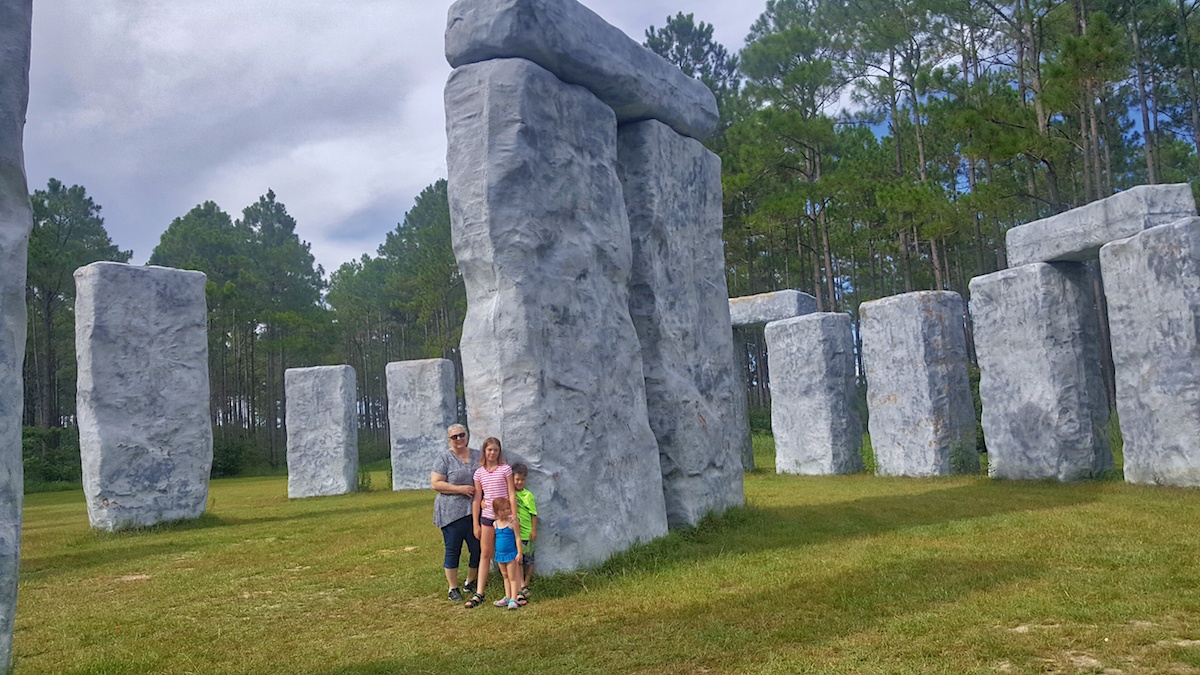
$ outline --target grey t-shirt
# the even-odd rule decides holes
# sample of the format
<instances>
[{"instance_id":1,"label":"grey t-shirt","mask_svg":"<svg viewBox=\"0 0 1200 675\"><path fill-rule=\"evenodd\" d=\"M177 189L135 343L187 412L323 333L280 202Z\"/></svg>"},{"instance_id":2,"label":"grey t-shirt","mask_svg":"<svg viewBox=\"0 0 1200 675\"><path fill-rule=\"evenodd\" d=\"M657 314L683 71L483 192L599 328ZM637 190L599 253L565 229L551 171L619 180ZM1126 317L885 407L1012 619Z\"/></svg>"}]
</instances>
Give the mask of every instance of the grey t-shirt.
<instances>
[{"instance_id":1,"label":"grey t-shirt","mask_svg":"<svg viewBox=\"0 0 1200 675\"><path fill-rule=\"evenodd\" d=\"M456 485L473 485L473 474L479 466L480 451L476 449L469 449L469 462L464 463L448 448L443 448L430 471L446 476L447 482ZM471 513L472 497L458 494L450 495L437 493L434 504L434 525L441 528Z\"/></svg>"}]
</instances>

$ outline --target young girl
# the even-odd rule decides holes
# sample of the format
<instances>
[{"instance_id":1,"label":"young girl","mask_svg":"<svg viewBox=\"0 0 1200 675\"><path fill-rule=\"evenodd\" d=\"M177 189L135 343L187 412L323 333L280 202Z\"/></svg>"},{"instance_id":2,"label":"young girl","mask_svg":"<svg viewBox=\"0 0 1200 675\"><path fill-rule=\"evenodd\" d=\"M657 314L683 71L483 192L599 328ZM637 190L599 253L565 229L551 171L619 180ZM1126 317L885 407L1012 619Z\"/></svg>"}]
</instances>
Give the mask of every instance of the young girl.
<instances>
[{"instance_id":1,"label":"young girl","mask_svg":"<svg viewBox=\"0 0 1200 675\"><path fill-rule=\"evenodd\" d=\"M515 489L511 467L503 462L502 450L499 440L491 436L483 442L481 450L481 466L474 472L474 484L475 490L472 507L474 533L481 543L481 556L477 590L464 606L469 609L476 607L484 601L488 573L495 551L495 538L493 501L499 498L508 498L510 506L515 502Z\"/></svg>"},{"instance_id":2,"label":"young girl","mask_svg":"<svg viewBox=\"0 0 1200 675\"><path fill-rule=\"evenodd\" d=\"M506 496L494 499L493 507L496 517L494 522L495 540L495 557L504 578L505 588L505 597L493 604L498 607L506 606L510 610L515 610L519 608L518 597L523 584L522 577L522 542L518 534L519 526L515 519L511 502Z\"/></svg>"}]
</instances>

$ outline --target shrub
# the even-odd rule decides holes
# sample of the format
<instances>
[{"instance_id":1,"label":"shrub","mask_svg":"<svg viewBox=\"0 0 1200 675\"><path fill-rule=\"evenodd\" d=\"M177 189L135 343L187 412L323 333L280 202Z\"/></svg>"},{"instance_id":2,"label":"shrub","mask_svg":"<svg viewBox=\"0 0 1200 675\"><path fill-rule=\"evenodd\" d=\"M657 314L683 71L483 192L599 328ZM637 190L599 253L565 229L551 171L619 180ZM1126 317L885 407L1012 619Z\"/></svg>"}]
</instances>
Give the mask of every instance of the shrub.
<instances>
[{"instance_id":1,"label":"shrub","mask_svg":"<svg viewBox=\"0 0 1200 675\"><path fill-rule=\"evenodd\" d=\"M34 492L79 487L81 483L81 467L78 430L74 428L56 428L44 429L33 427L24 427L22 431L22 451L25 491Z\"/></svg>"}]
</instances>

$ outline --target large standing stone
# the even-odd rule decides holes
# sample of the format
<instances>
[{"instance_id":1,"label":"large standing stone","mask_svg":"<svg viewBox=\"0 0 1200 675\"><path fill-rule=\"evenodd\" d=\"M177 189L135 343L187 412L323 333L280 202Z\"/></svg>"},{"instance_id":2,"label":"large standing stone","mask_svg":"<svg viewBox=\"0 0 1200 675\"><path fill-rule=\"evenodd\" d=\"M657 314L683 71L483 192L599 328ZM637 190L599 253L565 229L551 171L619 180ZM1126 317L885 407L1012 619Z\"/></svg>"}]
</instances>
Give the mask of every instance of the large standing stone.
<instances>
[{"instance_id":1,"label":"large standing stone","mask_svg":"<svg viewBox=\"0 0 1200 675\"><path fill-rule=\"evenodd\" d=\"M629 309L640 340L650 425L657 438L668 522L671 527L693 526L706 514L743 504L743 455L752 457L744 387L736 374L723 259L720 159L696 140L679 135L660 122L652 120L621 126L618 136L618 165L631 229L633 262L630 286Z\"/></svg>"},{"instance_id":2,"label":"large standing stone","mask_svg":"<svg viewBox=\"0 0 1200 675\"><path fill-rule=\"evenodd\" d=\"M350 365L286 369L285 375L288 482L288 498L300 498L344 494L357 489L358 471L356 389L355 371Z\"/></svg>"},{"instance_id":3,"label":"large standing stone","mask_svg":"<svg viewBox=\"0 0 1200 675\"><path fill-rule=\"evenodd\" d=\"M388 363L386 368L393 490L430 488L430 473L437 455L446 448L446 428L458 421L454 363L446 359L428 359Z\"/></svg>"},{"instance_id":4,"label":"large standing stone","mask_svg":"<svg viewBox=\"0 0 1200 675\"><path fill-rule=\"evenodd\" d=\"M717 103L711 91L698 80L684 75L680 69L632 39L575 0L457 0L449 10L445 41L447 61L454 67L498 58L520 58L534 62L565 82L584 86L615 111L618 123L651 119L659 120L684 135L704 140L715 132L718 121Z\"/></svg>"},{"instance_id":5,"label":"large standing stone","mask_svg":"<svg viewBox=\"0 0 1200 675\"><path fill-rule=\"evenodd\" d=\"M1134 235L1143 230L1196 214L1196 204L1189 185L1183 184L1139 186L1054 216L1012 228L1006 233L1006 244L1009 266L1014 267L1034 262L1083 261L1095 259L1101 246L1109 242Z\"/></svg>"},{"instance_id":6,"label":"large standing stone","mask_svg":"<svg viewBox=\"0 0 1200 675\"><path fill-rule=\"evenodd\" d=\"M1200 487L1200 218L1193 217L1147 230L1127 239L1108 244L1100 250L1101 268L1108 306L1120 425L1124 441L1124 475L1127 482Z\"/></svg>"},{"instance_id":7,"label":"large standing stone","mask_svg":"<svg viewBox=\"0 0 1200 675\"><path fill-rule=\"evenodd\" d=\"M728 299L732 325L737 326L760 324L806 315L816 311L816 300L814 296L798 291L790 289Z\"/></svg>"},{"instance_id":8,"label":"large standing stone","mask_svg":"<svg viewBox=\"0 0 1200 675\"><path fill-rule=\"evenodd\" d=\"M11 663L13 624L17 593L23 487L21 428L23 401L22 365L24 360L27 322L25 292L28 237L33 224L23 160L23 132L28 96L32 0L0 0L0 671L6 671Z\"/></svg>"},{"instance_id":9,"label":"large standing stone","mask_svg":"<svg viewBox=\"0 0 1200 675\"><path fill-rule=\"evenodd\" d=\"M975 345L981 374L982 425L988 448L988 472L996 478L1075 480L1099 475L1113 466L1107 438L1108 404L1102 377L1100 328L1090 274L1083 263L1036 263L975 278L970 284Z\"/></svg>"},{"instance_id":10,"label":"large standing stone","mask_svg":"<svg viewBox=\"0 0 1200 675\"><path fill-rule=\"evenodd\" d=\"M967 359L962 299L956 292L926 291L893 296L860 305L860 328L862 335L862 355L868 388L869 430L879 475L927 476L979 471L979 460L975 445L976 424L967 370Z\"/></svg>"},{"instance_id":11,"label":"large standing stone","mask_svg":"<svg viewBox=\"0 0 1200 675\"><path fill-rule=\"evenodd\" d=\"M856 386L856 368L851 317L843 313L817 313L769 323L764 330L771 366L770 384L772 424L776 445L776 472L809 475L845 474L862 471L863 465L859 451L862 441L862 424L858 409Z\"/></svg>"},{"instance_id":12,"label":"large standing stone","mask_svg":"<svg viewBox=\"0 0 1200 675\"><path fill-rule=\"evenodd\" d=\"M84 489L91 527L107 530L199 517L205 511L213 453L209 379L205 275L199 272L100 261L75 270L76 298L77 408Z\"/></svg>"},{"instance_id":13,"label":"large standing stone","mask_svg":"<svg viewBox=\"0 0 1200 675\"><path fill-rule=\"evenodd\" d=\"M530 465L530 484L539 501L538 569L552 572L596 564L633 544L666 534L667 525L657 444L648 422L640 345L628 310L628 283L631 264L630 230L616 170L616 119L611 109L582 87L565 84L544 69L526 60L502 59L460 67L452 73L446 87L449 193L454 250L465 282L468 304L461 343L468 421L474 437L500 436L509 462L521 457Z\"/></svg>"}]
</instances>

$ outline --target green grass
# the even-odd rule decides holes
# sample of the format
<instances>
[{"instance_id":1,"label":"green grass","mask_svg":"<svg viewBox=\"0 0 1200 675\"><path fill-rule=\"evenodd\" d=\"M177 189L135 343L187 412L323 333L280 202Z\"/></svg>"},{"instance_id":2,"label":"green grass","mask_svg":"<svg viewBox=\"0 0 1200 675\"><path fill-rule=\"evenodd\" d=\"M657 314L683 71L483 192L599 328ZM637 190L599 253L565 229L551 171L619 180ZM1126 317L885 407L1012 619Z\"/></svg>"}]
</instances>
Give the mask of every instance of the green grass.
<instances>
[{"instance_id":1,"label":"green grass","mask_svg":"<svg viewBox=\"0 0 1200 675\"><path fill-rule=\"evenodd\" d=\"M1134 486L1109 480L1078 484L992 481L982 476L922 480L853 476L814 478L774 475L769 444L759 440L759 469L745 476L746 506L618 556L596 570L535 580L531 606L513 613L486 606L469 612L445 600L440 534L431 522L431 492L388 492L384 474L373 475L375 491L289 502L284 478L272 477L214 480L208 514L194 523L112 534L92 533L80 491L30 495L26 498L21 575L14 648L17 673L494 673L516 671L566 673L1200 673L1200 491Z\"/></svg>"}]
</instances>

